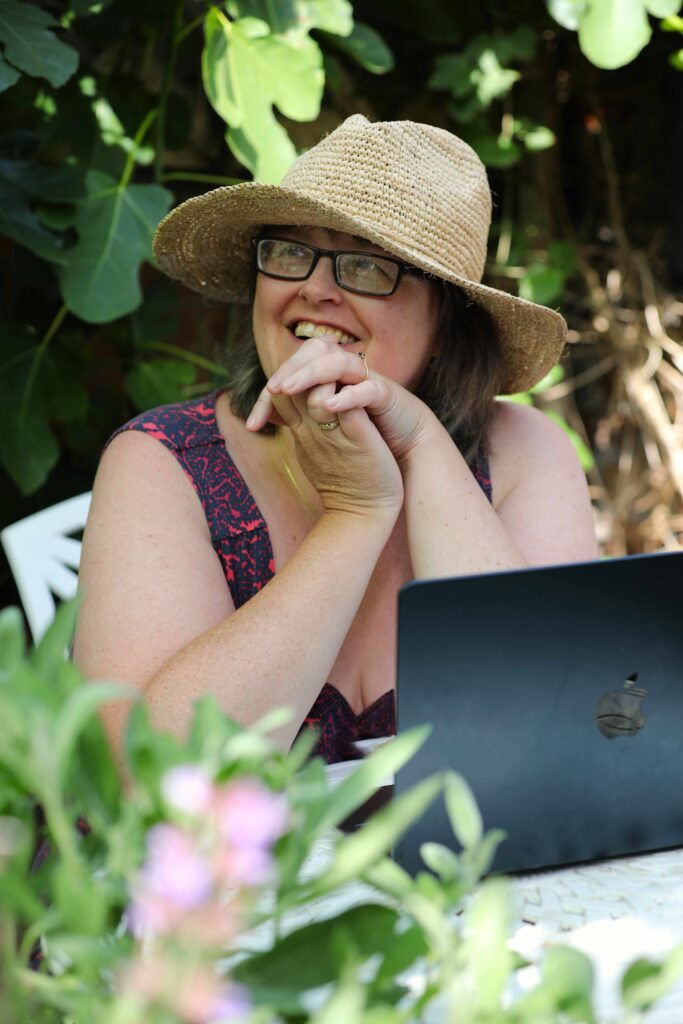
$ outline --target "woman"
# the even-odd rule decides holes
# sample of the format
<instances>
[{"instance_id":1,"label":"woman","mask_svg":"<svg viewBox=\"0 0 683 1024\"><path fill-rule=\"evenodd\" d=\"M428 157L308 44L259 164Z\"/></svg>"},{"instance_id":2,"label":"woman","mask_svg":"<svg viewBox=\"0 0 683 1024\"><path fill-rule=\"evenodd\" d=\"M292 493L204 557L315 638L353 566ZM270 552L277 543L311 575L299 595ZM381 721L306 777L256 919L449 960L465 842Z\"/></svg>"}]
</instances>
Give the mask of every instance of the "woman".
<instances>
[{"instance_id":1,"label":"woman","mask_svg":"<svg viewBox=\"0 0 683 1024\"><path fill-rule=\"evenodd\" d=\"M585 479L564 432L534 409L493 400L496 393L523 391L542 378L561 354L566 330L559 314L481 285L491 204L484 166L468 146L443 130L410 122L372 123L356 114L295 163L280 187L249 182L185 202L161 223L154 243L161 269L211 298L252 300L253 341L238 351L238 365L224 393L143 414L114 436L100 463L84 544L80 575L83 598L74 654L89 677L117 678L139 685L156 726L182 735L196 699L211 692L225 711L247 725L274 707L287 705L293 716L278 738L287 747L306 721L322 731L317 751L329 761L357 756L354 741L393 732L397 590L410 578L465 574L595 558L596 549ZM106 721L115 745L119 746L127 709L118 703L107 709Z\"/></svg>"}]
</instances>

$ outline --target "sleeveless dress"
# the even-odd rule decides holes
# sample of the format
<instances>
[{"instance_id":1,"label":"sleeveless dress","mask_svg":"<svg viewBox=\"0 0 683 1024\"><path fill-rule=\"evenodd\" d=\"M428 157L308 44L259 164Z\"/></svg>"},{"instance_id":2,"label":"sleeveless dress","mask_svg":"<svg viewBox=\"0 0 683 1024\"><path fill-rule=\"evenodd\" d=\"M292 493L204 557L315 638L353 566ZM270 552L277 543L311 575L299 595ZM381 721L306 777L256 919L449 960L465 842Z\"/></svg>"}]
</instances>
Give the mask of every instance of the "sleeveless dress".
<instances>
[{"instance_id":1,"label":"sleeveless dress","mask_svg":"<svg viewBox=\"0 0 683 1024\"><path fill-rule=\"evenodd\" d=\"M262 589L275 573L273 553L268 527L248 487L228 452L217 424L215 404L221 390L201 398L160 407L137 416L114 433L107 444L124 431L137 430L155 438L173 454L185 472L201 503L207 522L213 547L222 567L236 609ZM395 734L395 693L390 689L357 716L344 697L332 684L326 682L299 731L316 727L319 737L311 756L319 756L329 763L354 759L360 755L355 742ZM487 460L481 460L472 471L487 498L491 501L491 485Z\"/></svg>"}]
</instances>

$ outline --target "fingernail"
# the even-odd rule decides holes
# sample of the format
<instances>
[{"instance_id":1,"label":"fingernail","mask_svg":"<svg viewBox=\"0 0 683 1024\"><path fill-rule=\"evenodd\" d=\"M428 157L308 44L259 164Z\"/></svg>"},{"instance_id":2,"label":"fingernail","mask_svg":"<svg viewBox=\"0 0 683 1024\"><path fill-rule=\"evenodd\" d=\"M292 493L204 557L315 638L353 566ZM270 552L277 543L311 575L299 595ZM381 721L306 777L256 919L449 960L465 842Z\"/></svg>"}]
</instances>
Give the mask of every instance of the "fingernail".
<instances>
[{"instance_id":1,"label":"fingernail","mask_svg":"<svg viewBox=\"0 0 683 1024\"><path fill-rule=\"evenodd\" d=\"M248 429L254 426L256 422L256 417L252 412L248 417L245 424Z\"/></svg>"}]
</instances>

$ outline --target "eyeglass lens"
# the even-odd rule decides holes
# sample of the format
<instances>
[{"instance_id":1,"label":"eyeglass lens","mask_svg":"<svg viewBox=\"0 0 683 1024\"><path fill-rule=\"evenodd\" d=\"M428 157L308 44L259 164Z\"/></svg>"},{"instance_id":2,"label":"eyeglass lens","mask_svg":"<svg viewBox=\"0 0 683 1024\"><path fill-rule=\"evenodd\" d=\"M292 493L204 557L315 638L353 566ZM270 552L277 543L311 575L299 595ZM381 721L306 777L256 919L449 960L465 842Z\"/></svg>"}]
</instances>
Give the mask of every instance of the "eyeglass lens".
<instances>
[{"instance_id":1,"label":"eyeglass lens","mask_svg":"<svg viewBox=\"0 0 683 1024\"><path fill-rule=\"evenodd\" d=\"M337 252L334 257L336 279L341 286L357 291L377 295L386 295L393 292L401 267L393 261L362 252ZM283 278L295 280L304 280L310 275L318 249L303 243L282 239L259 239L257 247L258 268L264 273Z\"/></svg>"}]
</instances>

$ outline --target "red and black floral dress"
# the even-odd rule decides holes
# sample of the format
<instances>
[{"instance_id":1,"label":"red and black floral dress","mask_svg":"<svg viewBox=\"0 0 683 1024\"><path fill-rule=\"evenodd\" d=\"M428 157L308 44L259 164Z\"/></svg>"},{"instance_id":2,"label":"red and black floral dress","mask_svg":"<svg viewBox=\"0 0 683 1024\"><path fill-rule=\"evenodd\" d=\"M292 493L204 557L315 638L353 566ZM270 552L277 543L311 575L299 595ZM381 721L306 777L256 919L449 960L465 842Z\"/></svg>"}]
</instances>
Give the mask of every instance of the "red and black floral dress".
<instances>
[{"instance_id":1,"label":"red and black floral dress","mask_svg":"<svg viewBox=\"0 0 683 1024\"><path fill-rule=\"evenodd\" d=\"M188 477L203 507L214 549L220 562L236 608L241 606L265 586L275 573L272 547L267 524L244 480L229 454L217 425L215 404L220 391L186 402L163 406L137 416L117 431L112 438L127 430L142 431L162 443L176 458ZM312 756L320 756L329 763L354 759L360 755L354 744L360 740L392 735L395 731L395 706L393 689L382 695L371 705L356 716L342 694L331 684L325 683L301 728L315 727L320 734ZM491 484L486 459L473 467L473 473L485 494L491 501Z\"/></svg>"}]
</instances>

